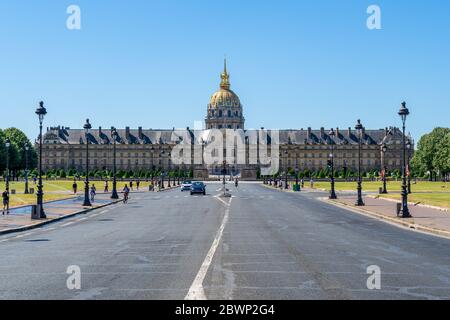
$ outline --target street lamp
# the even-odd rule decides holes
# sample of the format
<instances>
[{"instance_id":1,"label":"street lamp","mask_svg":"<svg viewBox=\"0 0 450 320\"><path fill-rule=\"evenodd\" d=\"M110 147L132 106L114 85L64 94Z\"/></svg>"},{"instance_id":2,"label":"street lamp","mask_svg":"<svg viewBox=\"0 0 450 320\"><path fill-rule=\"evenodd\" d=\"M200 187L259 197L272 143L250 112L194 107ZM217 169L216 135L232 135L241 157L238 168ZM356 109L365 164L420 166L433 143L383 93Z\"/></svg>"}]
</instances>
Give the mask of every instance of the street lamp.
<instances>
[{"instance_id":1,"label":"street lamp","mask_svg":"<svg viewBox=\"0 0 450 320\"><path fill-rule=\"evenodd\" d=\"M171 188L171 176L170 178L171 170L171 154L169 151L168 156L168 188Z\"/></svg>"},{"instance_id":2,"label":"street lamp","mask_svg":"<svg viewBox=\"0 0 450 320\"><path fill-rule=\"evenodd\" d=\"M9 149L11 145L10 139L8 138L7 137L5 141L6 153L6 173L5 188L8 192L9 190L9 174L10 176L9 167Z\"/></svg>"},{"instance_id":3,"label":"street lamp","mask_svg":"<svg viewBox=\"0 0 450 320\"><path fill-rule=\"evenodd\" d=\"M28 176L28 155L29 147L27 143L24 147L25 153L25 187L24 194L29 194Z\"/></svg>"},{"instance_id":4,"label":"street lamp","mask_svg":"<svg viewBox=\"0 0 450 320\"><path fill-rule=\"evenodd\" d=\"M288 156L288 152L287 149L284 153L286 157L285 168L285 182L284 189L288 189L288 171L287 160Z\"/></svg>"},{"instance_id":5,"label":"street lamp","mask_svg":"<svg viewBox=\"0 0 450 320\"><path fill-rule=\"evenodd\" d=\"M407 188L408 194L411 194L411 173L410 166L411 150L412 146L410 138L408 138L408 140L406 144L406 147L408 151L407 160Z\"/></svg>"},{"instance_id":6,"label":"street lamp","mask_svg":"<svg viewBox=\"0 0 450 320\"><path fill-rule=\"evenodd\" d=\"M89 124L89 119L87 119L85 124L83 127L85 131L86 152L86 170L85 187L85 191L83 207L84 206L88 207L92 205L89 198L89 132L92 127L90 123Z\"/></svg>"},{"instance_id":7,"label":"street lamp","mask_svg":"<svg viewBox=\"0 0 450 320\"><path fill-rule=\"evenodd\" d=\"M226 169L227 161L225 160L223 160L223 167L222 171L223 175L223 193L225 197L226 191Z\"/></svg>"},{"instance_id":8,"label":"street lamp","mask_svg":"<svg viewBox=\"0 0 450 320\"><path fill-rule=\"evenodd\" d=\"M406 121L407 117L410 113L406 106L406 102L403 102L400 109L398 113L401 118L402 122L402 143L403 147L402 172L402 210L401 210L403 218L410 218L412 217L409 211L407 200L408 196L407 188L406 175L406 137L405 133L406 125Z\"/></svg>"},{"instance_id":9,"label":"street lamp","mask_svg":"<svg viewBox=\"0 0 450 320\"><path fill-rule=\"evenodd\" d=\"M42 132L43 122L44 118L47 113L46 109L44 106L44 102L40 101L39 106L35 112L38 115L40 127L39 144L39 178L38 182L37 203L37 216L42 219L45 219L46 217L43 206L43 196L42 173L42 149L43 139Z\"/></svg>"},{"instance_id":10,"label":"street lamp","mask_svg":"<svg viewBox=\"0 0 450 320\"><path fill-rule=\"evenodd\" d=\"M358 206L365 206L365 205L362 198L362 186L361 165L361 156L362 140L362 136L363 126L360 121L359 118L355 127L358 137L358 171L357 192L357 201L355 205Z\"/></svg>"},{"instance_id":11,"label":"street lamp","mask_svg":"<svg viewBox=\"0 0 450 320\"><path fill-rule=\"evenodd\" d=\"M164 161L162 160L163 167L162 168L160 176L161 174L161 187L159 188L164 189L165 189L164 182ZM166 151L162 151L160 154L160 159L164 156L165 152Z\"/></svg>"},{"instance_id":12,"label":"street lamp","mask_svg":"<svg viewBox=\"0 0 450 320\"><path fill-rule=\"evenodd\" d=\"M113 188L112 192L111 199L118 199L119 197L117 192L117 188L116 165L116 143L118 136L118 134L116 128L113 127L111 130L111 136L113 140Z\"/></svg>"},{"instance_id":13,"label":"street lamp","mask_svg":"<svg viewBox=\"0 0 450 320\"><path fill-rule=\"evenodd\" d=\"M329 133L330 138L331 152L330 157L331 177L330 181L331 183L331 189L329 199L337 199L337 197L335 192L335 188L334 169L334 142L333 138L335 137L335 133L333 129L331 129Z\"/></svg>"},{"instance_id":14,"label":"street lamp","mask_svg":"<svg viewBox=\"0 0 450 320\"><path fill-rule=\"evenodd\" d=\"M386 178L387 173L387 169L385 156L387 151L387 146L384 142L381 147L382 159L382 173L383 185L382 194L386 194L388 193L387 188L387 176Z\"/></svg>"}]
</instances>

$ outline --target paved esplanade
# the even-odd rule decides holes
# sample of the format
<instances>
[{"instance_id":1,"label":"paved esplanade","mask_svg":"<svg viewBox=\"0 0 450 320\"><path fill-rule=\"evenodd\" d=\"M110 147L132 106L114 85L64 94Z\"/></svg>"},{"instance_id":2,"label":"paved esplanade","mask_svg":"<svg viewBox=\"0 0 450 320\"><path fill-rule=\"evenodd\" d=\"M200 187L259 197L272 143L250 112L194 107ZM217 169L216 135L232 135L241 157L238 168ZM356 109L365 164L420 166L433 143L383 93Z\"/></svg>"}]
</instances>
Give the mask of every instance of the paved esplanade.
<instances>
[{"instance_id":1,"label":"paved esplanade","mask_svg":"<svg viewBox=\"0 0 450 320\"><path fill-rule=\"evenodd\" d=\"M230 183L233 199L220 199L213 197L219 193L220 184L210 183L207 196L190 196L178 189L161 193L134 194L128 205L120 204L26 233L0 237L0 299L18 298L23 299L178 299L190 298L232 299L385 299L450 298L450 240L444 239L406 230L331 206L318 200L319 194L306 192L301 194L286 193L267 188L261 185L241 183L237 191ZM66 285L67 277L66 270L71 264L81 267L81 290L69 290ZM369 265L378 265L381 269L381 290L367 290L367 269Z\"/></svg>"}]
</instances>

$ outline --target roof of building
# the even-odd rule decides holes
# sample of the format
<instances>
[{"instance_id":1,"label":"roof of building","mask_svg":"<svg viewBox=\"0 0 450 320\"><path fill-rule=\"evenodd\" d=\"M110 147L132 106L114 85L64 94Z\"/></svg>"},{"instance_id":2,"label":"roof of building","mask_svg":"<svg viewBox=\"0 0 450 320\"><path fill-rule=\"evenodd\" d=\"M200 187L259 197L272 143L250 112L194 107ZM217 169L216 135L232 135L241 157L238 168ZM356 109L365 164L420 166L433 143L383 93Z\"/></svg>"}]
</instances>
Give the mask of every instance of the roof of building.
<instances>
[{"instance_id":1,"label":"roof of building","mask_svg":"<svg viewBox=\"0 0 450 320\"><path fill-rule=\"evenodd\" d=\"M356 131L350 128L343 130L336 128L334 137L330 136L328 131L323 128L319 130L309 129L300 129L278 130L278 135L280 144L303 145L308 144L313 145L320 144L336 144L341 145L358 143L358 139ZM193 140L194 135L194 131L188 128L183 130L173 130L133 129L126 128L124 129L117 129L118 136L117 143L122 144L175 144L187 139L190 135ZM44 140L48 143L72 144L75 145L85 143L85 131L82 129L73 129L57 126L48 129L44 136ZM387 139L392 140L399 140L403 137L401 131L397 128L385 128L387 129L369 130L363 130L362 138L364 144L375 145L383 143ZM105 130L101 128L90 130L88 137L90 144L112 144L113 140L110 129ZM206 142L210 141L213 133L212 130L204 130L201 132L195 132L198 141L202 140ZM273 130L268 130L268 144L276 135ZM254 130L241 131L243 136L251 136Z\"/></svg>"}]
</instances>

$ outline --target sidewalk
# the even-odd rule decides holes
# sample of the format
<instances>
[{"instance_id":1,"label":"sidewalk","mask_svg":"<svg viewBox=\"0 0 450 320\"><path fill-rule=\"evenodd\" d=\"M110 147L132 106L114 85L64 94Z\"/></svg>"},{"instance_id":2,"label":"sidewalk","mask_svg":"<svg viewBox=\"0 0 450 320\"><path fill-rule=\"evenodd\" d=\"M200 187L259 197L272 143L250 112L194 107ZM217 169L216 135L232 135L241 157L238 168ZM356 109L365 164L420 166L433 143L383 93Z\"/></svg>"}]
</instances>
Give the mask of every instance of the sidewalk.
<instances>
[{"instance_id":1,"label":"sidewalk","mask_svg":"<svg viewBox=\"0 0 450 320\"><path fill-rule=\"evenodd\" d=\"M379 198L369 197L364 197L365 207L357 207L354 205L356 201L356 196L338 196L340 197L336 200L325 200L328 202L340 206L346 207L373 217L402 225L409 228L445 236L450 236L450 213L437 209L421 206L415 206L411 203L408 207L413 218L405 219L396 216L396 204L398 201L387 200Z\"/></svg>"},{"instance_id":2,"label":"sidewalk","mask_svg":"<svg viewBox=\"0 0 450 320\"><path fill-rule=\"evenodd\" d=\"M82 213L83 213L112 204L122 200L114 200L110 199L110 194L101 194L96 196L95 201L92 205L92 207L82 207L84 196L79 196L69 199L44 203L44 209L48 219L40 220L31 220L31 206L27 206L10 209L9 215L0 215L0 235L15 232L23 231L35 228Z\"/></svg>"}]
</instances>

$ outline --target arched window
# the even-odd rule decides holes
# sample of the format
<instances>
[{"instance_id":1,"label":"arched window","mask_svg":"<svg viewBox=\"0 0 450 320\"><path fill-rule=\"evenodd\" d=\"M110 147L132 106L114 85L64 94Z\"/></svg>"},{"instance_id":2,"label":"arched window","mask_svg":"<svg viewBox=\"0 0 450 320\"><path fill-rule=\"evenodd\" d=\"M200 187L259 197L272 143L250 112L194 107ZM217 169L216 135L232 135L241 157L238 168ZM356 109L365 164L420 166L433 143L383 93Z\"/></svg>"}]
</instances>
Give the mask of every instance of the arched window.
<instances>
[{"instance_id":1,"label":"arched window","mask_svg":"<svg viewBox=\"0 0 450 320\"><path fill-rule=\"evenodd\" d=\"M228 117L231 117L232 115L231 110L228 110Z\"/></svg>"},{"instance_id":2,"label":"arched window","mask_svg":"<svg viewBox=\"0 0 450 320\"><path fill-rule=\"evenodd\" d=\"M222 117L222 110L219 110L219 117Z\"/></svg>"}]
</instances>

